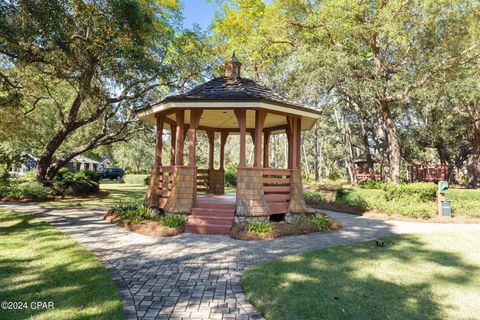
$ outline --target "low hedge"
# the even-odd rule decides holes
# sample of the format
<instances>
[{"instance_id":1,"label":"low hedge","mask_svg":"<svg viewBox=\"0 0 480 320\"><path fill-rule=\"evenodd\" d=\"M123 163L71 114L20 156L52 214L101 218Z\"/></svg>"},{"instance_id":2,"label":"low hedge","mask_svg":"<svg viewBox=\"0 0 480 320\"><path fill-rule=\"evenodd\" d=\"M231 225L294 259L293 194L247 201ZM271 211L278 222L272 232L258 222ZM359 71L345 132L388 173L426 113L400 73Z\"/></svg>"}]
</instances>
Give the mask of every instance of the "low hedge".
<instances>
[{"instance_id":1,"label":"low hedge","mask_svg":"<svg viewBox=\"0 0 480 320\"><path fill-rule=\"evenodd\" d=\"M437 212L437 204L436 200L437 188L436 184L423 182L395 185L383 182L373 181L360 183L358 188L343 188L337 189L335 199L330 201L320 192L305 191L305 200L308 206L330 210L335 210L354 213L361 213L370 210L391 215L396 214L408 217L417 218L430 218L436 216ZM447 191L447 199L452 201L452 213L457 216L480 218L480 190L451 189Z\"/></svg>"},{"instance_id":2,"label":"low hedge","mask_svg":"<svg viewBox=\"0 0 480 320\"><path fill-rule=\"evenodd\" d=\"M2 184L0 187L0 198L21 199L27 198L37 200L43 200L47 199L55 194L55 193L51 188L43 186L41 183L37 182L29 181L30 182Z\"/></svg>"},{"instance_id":3,"label":"low hedge","mask_svg":"<svg viewBox=\"0 0 480 320\"><path fill-rule=\"evenodd\" d=\"M81 180L77 181L73 180L66 180L62 181L57 181L53 182L52 187L56 195L66 195L70 196L85 195L93 193L99 192L99 183L92 181L85 181Z\"/></svg>"}]
</instances>

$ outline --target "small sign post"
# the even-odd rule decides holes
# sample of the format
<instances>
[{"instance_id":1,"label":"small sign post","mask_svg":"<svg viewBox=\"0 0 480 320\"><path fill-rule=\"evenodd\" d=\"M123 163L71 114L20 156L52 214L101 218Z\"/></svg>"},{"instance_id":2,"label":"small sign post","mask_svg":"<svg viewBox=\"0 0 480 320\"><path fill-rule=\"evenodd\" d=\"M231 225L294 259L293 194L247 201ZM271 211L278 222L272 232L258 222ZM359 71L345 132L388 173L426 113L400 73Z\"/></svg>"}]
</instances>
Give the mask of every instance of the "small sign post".
<instances>
[{"instance_id":1,"label":"small sign post","mask_svg":"<svg viewBox=\"0 0 480 320\"><path fill-rule=\"evenodd\" d=\"M438 203L438 211L439 217L443 218L447 218L451 217L451 202L446 200L446 192L448 189L448 182L446 181L440 181L438 184L438 197L437 195Z\"/></svg>"}]
</instances>

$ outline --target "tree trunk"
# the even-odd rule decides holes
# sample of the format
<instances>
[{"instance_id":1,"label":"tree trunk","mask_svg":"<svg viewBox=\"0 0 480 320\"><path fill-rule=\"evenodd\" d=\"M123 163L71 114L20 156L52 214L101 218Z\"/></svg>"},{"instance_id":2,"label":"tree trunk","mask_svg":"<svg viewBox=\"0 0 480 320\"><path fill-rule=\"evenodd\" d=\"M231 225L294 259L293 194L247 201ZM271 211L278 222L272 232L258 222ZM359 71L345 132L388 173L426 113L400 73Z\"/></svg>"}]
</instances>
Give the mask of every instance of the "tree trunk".
<instances>
[{"instance_id":1,"label":"tree trunk","mask_svg":"<svg viewBox=\"0 0 480 320\"><path fill-rule=\"evenodd\" d=\"M480 173L480 119L473 119L472 124L472 152L470 164L467 169L468 175L467 188L472 189L476 189L478 186L478 181ZM480 116L480 110L478 113Z\"/></svg>"},{"instance_id":2,"label":"tree trunk","mask_svg":"<svg viewBox=\"0 0 480 320\"><path fill-rule=\"evenodd\" d=\"M373 173L373 162L371 153L370 148L370 144L368 136L368 132L365 125L364 119L360 116L359 117L361 130L362 132L362 140L364 145L365 153L366 160L369 171L369 173Z\"/></svg>"},{"instance_id":3,"label":"tree trunk","mask_svg":"<svg viewBox=\"0 0 480 320\"><path fill-rule=\"evenodd\" d=\"M66 138L70 132L65 128L63 128L56 133L56 134L50 141L47 145L44 151L39 158L36 167L36 178L35 176L36 181L43 182L49 180L47 176L50 170L50 166L52 162L54 154Z\"/></svg>"},{"instance_id":4,"label":"tree trunk","mask_svg":"<svg viewBox=\"0 0 480 320\"><path fill-rule=\"evenodd\" d=\"M388 102L380 100L380 108L384 122L385 128L386 137L388 142L387 145L388 165L389 169L386 175L386 180L393 183L400 184L400 167L401 153L400 142L396 127L390 111Z\"/></svg>"},{"instance_id":5,"label":"tree trunk","mask_svg":"<svg viewBox=\"0 0 480 320\"><path fill-rule=\"evenodd\" d=\"M319 128L318 124L315 125L314 134L314 143L313 147L314 157L313 161L314 177L315 182L318 182L319 180L319 159L318 142Z\"/></svg>"}]
</instances>

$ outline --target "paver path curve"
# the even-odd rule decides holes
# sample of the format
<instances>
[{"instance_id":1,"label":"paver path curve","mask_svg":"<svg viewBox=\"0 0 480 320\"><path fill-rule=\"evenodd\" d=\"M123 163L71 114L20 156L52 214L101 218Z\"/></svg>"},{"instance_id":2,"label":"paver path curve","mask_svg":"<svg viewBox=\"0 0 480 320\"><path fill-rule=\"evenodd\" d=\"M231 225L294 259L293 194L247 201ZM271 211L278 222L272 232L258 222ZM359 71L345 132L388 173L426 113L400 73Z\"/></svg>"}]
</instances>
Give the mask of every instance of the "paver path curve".
<instances>
[{"instance_id":1,"label":"paver path curve","mask_svg":"<svg viewBox=\"0 0 480 320\"><path fill-rule=\"evenodd\" d=\"M45 208L36 205L13 203L2 203L0 209L34 213L68 235L82 243L85 247L95 253L107 268L120 289L127 319L258 319L262 318L245 298L239 285L240 277L246 267L261 262L305 251L372 239L378 237L396 234L436 231L449 231L480 230L480 224L441 224L378 220L345 214L328 212L332 218L341 222L344 226L340 231L279 238L272 241L241 241L232 239L228 236L185 234L170 238L154 238L130 232L101 219L107 209L95 208Z\"/></svg>"}]
</instances>

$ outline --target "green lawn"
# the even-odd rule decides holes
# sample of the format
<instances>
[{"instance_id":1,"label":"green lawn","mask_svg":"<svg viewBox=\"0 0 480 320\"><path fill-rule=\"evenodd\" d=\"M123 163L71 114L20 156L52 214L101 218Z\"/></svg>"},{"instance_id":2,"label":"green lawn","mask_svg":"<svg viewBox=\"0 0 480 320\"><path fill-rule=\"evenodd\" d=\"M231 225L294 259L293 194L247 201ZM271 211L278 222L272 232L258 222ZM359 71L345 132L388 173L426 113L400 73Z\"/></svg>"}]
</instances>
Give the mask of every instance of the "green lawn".
<instances>
[{"instance_id":1,"label":"green lawn","mask_svg":"<svg viewBox=\"0 0 480 320\"><path fill-rule=\"evenodd\" d=\"M86 206L103 206L110 207L121 202L129 202L133 201L142 202L146 194L147 186L141 185L110 183L103 183L99 185L101 190L107 190L110 194L102 196L95 196L82 198L62 199L51 201L47 201L39 202L38 204L49 207L70 206L75 206L79 205Z\"/></svg>"},{"instance_id":2,"label":"green lawn","mask_svg":"<svg viewBox=\"0 0 480 320\"><path fill-rule=\"evenodd\" d=\"M241 283L247 297L257 309L261 311L267 319L407 319L478 319L480 312L480 234L473 232L460 233L439 233L417 236L399 236L385 239L385 248L376 247L373 241L353 245L331 248L288 257L266 263L253 266L244 275Z\"/></svg>"},{"instance_id":3,"label":"green lawn","mask_svg":"<svg viewBox=\"0 0 480 320\"><path fill-rule=\"evenodd\" d=\"M0 211L0 301L21 302L27 302L28 309L18 310L0 310L0 319L46 319L123 319L123 311L119 291L104 268L94 255L85 250L80 244L61 233L48 224L37 219L31 215ZM54 309L32 310L30 302L54 302Z\"/></svg>"}]
</instances>

